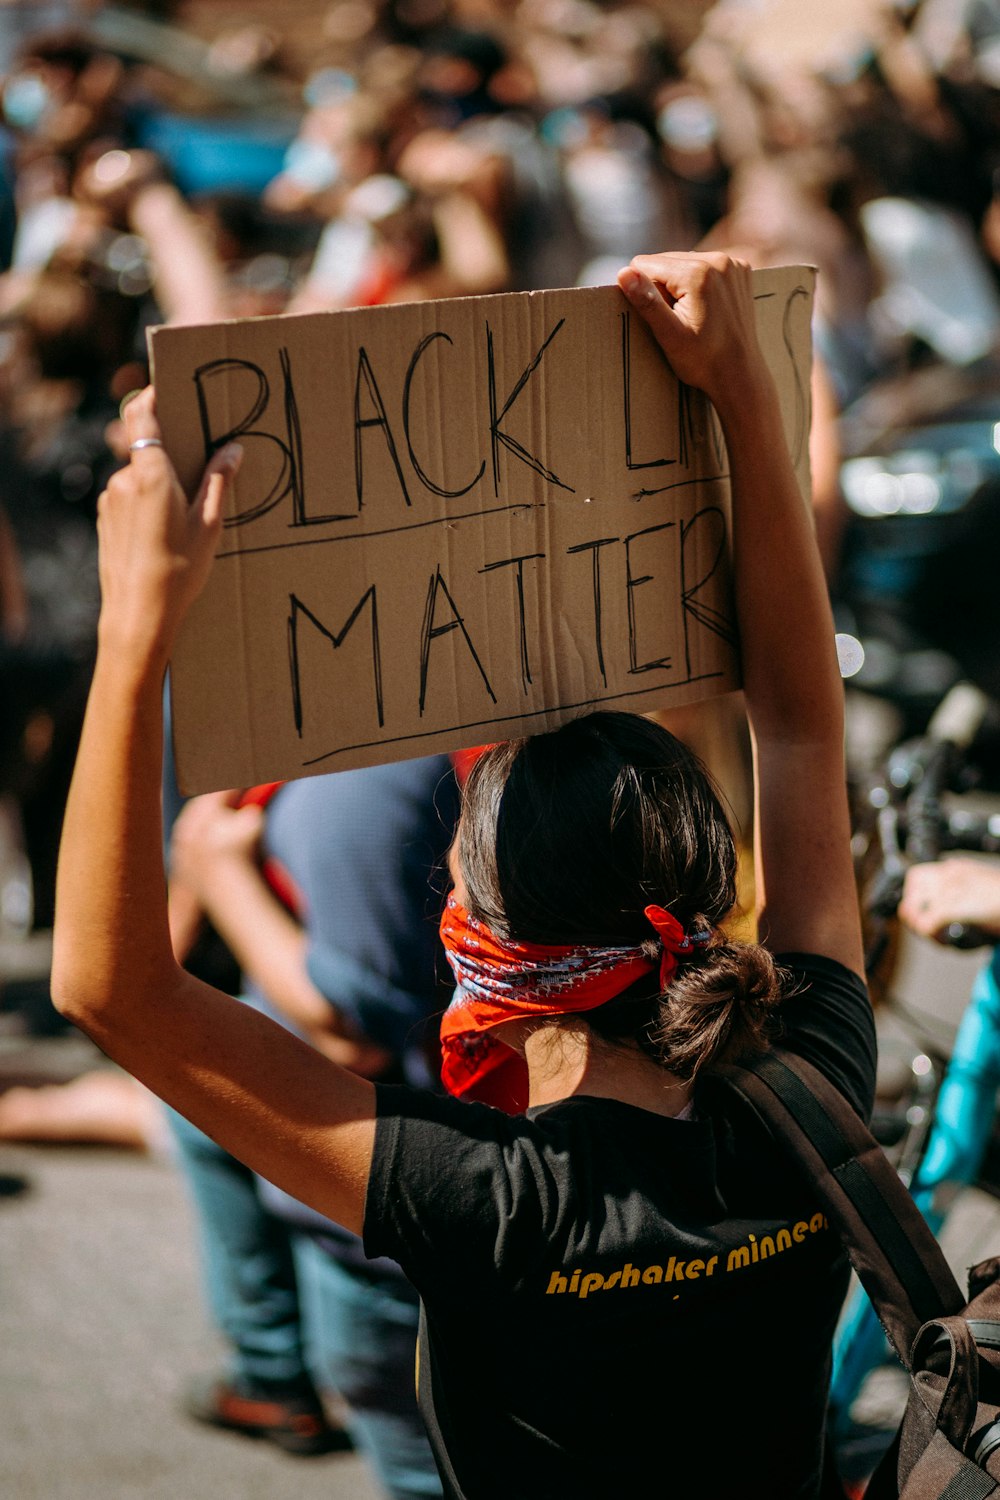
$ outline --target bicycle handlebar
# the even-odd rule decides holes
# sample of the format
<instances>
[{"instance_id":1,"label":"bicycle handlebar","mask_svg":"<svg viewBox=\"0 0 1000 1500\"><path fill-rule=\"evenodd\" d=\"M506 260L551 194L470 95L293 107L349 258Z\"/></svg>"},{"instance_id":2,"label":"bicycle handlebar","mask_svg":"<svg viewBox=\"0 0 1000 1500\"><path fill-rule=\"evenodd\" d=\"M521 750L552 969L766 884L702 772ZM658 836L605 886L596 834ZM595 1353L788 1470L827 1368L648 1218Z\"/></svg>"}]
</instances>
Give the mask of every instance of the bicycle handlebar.
<instances>
[{"instance_id":1,"label":"bicycle handlebar","mask_svg":"<svg viewBox=\"0 0 1000 1500\"><path fill-rule=\"evenodd\" d=\"M896 826L902 831L906 857L897 849L887 849L883 842L883 863L868 887L864 905L870 915L886 919L895 916L902 898L906 870L910 864L928 859L936 860L942 852L958 851L1000 853L1000 815L972 815L963 811L944 813L938 808L938 825L931 831L921 828L916 840L906 830L906 818L900 816ZM976 925L954 922L941 933L941 941L957 949L968 949L995 944L995 937ZM926 805L919 814L924 820L929 816Z\"/></svg>"},{"instance_id":2,"label":"bicycle handlebar","mask_svg":"<svg viewBox=\"0 0 1000 1500\"><path fill-rule=\"evenodd\" d=\"M905 848L909 862L918 863L934 861L940 857L942 815L941 796L947 790L953 773L955 758L955 747L949 741L929 742L919 780L906 805Z\"/></svg>"},{"instance_id":3,"label":"bicycle handlebar","mask_svg":"<svg viewBox=\"0 0 1000 1500\"><path fill-rule=\"evenodd\" d=\"M943 808L943 794L956 788L966 767L964 755L989 704L977 690L961 691L954 690L933 718L927 737L895 748L888 760L885 773L869 787L868 802L874 811L882 864L867 888L865 907L870 915L889 920L896 914L901 900L906 871L911 864L936 861L945 850L1000 853L1000 816ZM940 935L949 946L965 949L996 944L996 937L971 924L953 923Z\"/></svg>"}]
</instances>

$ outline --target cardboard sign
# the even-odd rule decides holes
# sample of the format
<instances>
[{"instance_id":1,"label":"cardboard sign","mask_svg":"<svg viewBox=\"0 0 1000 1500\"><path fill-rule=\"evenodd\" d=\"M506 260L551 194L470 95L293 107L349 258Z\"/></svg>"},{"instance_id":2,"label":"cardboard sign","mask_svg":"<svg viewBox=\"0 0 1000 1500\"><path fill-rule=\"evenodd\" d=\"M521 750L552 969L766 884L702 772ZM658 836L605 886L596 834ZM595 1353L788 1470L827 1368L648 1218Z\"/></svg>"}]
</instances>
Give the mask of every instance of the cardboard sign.
<instances>
[{"instance_id":1,"label":"cardboard sign","mask_svg":"<svg viewBox=\"0 0 1000 1500\"><path fill-rule=\"evenodd\" d=\"M405 758L546 730L598 705L642 711L691 701L739 686L738 656L728 578L729 504L726 452L715 413L701 394L678 384L644 326L615 287L479 298L155 330L151 338L158 406L167 450L192 493L209 454L234 436L246 449L215 568L182 633L171 670L175 749L180 785L189 794ZM787 268L755 273L760 335L782 391L788 439L806 489L812 270Z\"/></svg>"}]
</instances>

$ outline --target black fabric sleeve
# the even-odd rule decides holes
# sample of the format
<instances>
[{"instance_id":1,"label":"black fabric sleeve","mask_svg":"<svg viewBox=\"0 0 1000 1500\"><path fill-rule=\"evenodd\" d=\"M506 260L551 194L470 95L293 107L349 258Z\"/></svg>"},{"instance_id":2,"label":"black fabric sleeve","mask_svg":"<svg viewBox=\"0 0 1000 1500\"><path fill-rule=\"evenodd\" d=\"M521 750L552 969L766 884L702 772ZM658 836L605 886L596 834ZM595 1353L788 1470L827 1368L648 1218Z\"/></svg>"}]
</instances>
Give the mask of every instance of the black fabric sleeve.
<instances>
[{"instance_id":1,"label":"black fabric sleeve","mask_svg":"<svg viewBox=\"0 0 1000 1500\"><path fill-rule=\"evenodd\" d=\"M869 1121L874 1101L876 1068L876 1039L874 1019L866 985L859 976L833 959L813 954L789 953L776 955L777 962L792 974L792 986L780 1009L781 1028L776 1040L778 1044L810 1061L838 1088L865 1122Z\"/></svg>"},{"instance_id":2,"label":"black fabric sleeve","mask_svg":"<svg viewBox=\"0 0 1000 1500\"><path fill-rule=\"evenodd\" d=\"M366 1201L363 1236L366 1255L395 1258L425 1298L446 1279L449 1297L479 1299L499 1289L498 1268L518 1266L544 1238L545 1176L530 1145L531 1123L482 1105L467 1103L406 1087L377 1085L376 1139Z\"/></svg>"}]
</instances>

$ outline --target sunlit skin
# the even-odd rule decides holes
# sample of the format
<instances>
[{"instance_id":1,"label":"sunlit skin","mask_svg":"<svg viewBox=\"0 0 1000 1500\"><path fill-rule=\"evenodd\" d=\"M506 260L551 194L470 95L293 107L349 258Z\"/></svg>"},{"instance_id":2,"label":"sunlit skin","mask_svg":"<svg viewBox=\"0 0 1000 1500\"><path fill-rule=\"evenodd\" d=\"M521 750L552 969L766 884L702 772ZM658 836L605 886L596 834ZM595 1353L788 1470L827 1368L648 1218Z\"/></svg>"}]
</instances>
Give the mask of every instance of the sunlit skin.
<instances>
[{"instance_id":1,"label":"sunlit skin","mask_svg":"<svg viewBox=\"0 0 1000 1500\"><path fill-rule=\"evenodd\" d=\"M956 856L934 863L916 865L907 870L899 915L916 933L938 941L946 941L947 930L953 923L976 927L991 935L1000 936L1000 866L997 862Z\"/></svg>"}]
</instances>

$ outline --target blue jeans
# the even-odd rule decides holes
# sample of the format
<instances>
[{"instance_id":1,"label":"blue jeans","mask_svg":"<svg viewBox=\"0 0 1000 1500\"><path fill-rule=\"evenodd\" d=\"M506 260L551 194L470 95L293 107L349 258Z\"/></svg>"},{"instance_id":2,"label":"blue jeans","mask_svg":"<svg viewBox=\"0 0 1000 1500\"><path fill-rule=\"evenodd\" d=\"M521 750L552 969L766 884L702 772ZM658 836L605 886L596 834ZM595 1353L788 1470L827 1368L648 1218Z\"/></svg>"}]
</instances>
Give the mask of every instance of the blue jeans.
<instances>
[{"instance_id":1,"label":"blue jeans","mask_svg":"<svg viewBox=\"0 0 1000 1500\"><path fill-rule=\"evenodd\" d=\"M230 1376L236 1380L285 1384L303 1380L307 1374L294 1257L286 1225L260 1204L255 1175L180 1115L167 1111L178 1157L196 1212L200 1236L203 1289L212 1319L231 1347Z\"/></svg>"},{"instance_id":2,"label":"blue jeans","mask_svg":"<svg viewBox=\"0 0 1000 1500\"><path fill-rule=\"evenodd\" d=\"M416 1403L414 1382L418 1303L414 1290L398 1276L370 1274L341 1264L308 1234L294 1229L263 1206L254 1174L179 1115L169 1112L178 1154L200 1223L205 1290L213 1319L232 1347L231 1377L250 1381L295 1382L308 1374L319 1388L337 1391L349 1405L349 1432L393 1500L442 1495L441 1483Z\"/></svg>"},{"instance_id":3,"label":"blue jeans","mask_svg":"<svg viewBox=\"0 0 1000 1500\"><path fill-rule=\"evenodd\" d=\"M388 1493L394 1497L442 1497L441 1483L415 1399L416 1345L419 1305L415 1291L399 1276L366 1274L338 1261L309 1235L297 1231L293 1236L309 1368L319 1388L338 1390L350 1406L352 1437Z\"/></svg>"}]
</instances>

